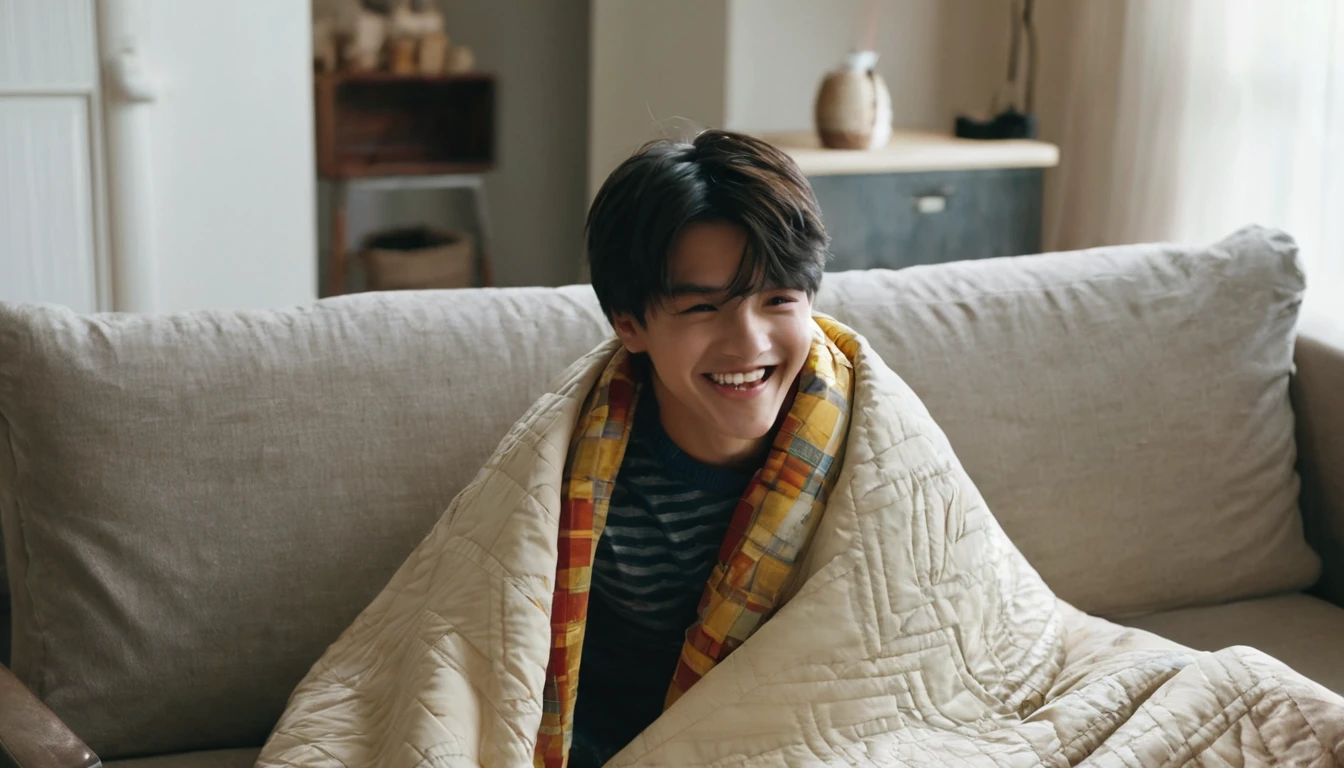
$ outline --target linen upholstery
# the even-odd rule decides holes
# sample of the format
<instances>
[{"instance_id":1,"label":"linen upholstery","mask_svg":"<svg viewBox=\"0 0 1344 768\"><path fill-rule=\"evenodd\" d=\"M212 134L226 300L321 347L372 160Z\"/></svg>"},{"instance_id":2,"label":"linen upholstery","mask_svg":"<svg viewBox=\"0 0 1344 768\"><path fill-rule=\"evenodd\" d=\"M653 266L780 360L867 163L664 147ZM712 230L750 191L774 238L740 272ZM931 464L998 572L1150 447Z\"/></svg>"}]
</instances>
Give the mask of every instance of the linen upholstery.
<instances>
[{"instance_id":1,"label":"linen upholstery","mask_svg":"<svg viewBox=\"0 0 1344 768\"><path fill-rule=\"evenodd\" d=\"M375 594L492 451L502 434L555 375L609 332L587 288L485 292L364 295L282 312L213 312L159 316L105 315L85 318L55 307L0 307L0 416L9 438L0 442L0 503L15 599L12 669L103 758L260 744L275 722L289 691L323 649Z\"/></svg>"},{"instance_id":2,"label":"linen upholstery","mask_svg":"<svg viewBox=\"0 0 1344 768\"><path fill-rule=\"evenodd\" d=\"M1289 398L1294 329L1304 285L1293 241L1281 232L1250 227L1208 247L1141 245L865 274L862 280L833 281L819 308L863 332L878 353L922 398L1010 537L1061 598L1090 613L1118 617L1298 590L1314 583L1320 560L1305 543L1297 499L1293 413Z\"/></svg>"},{"instance_id":3,"label":"linen upholstery","mask_svg":"<svg viewBox=\"0 0 1344 768\"><path fill-rule=\"evenodd\" d=\"M104 757L261 744L307 667L379 590L551 378L610 332L588 287L361 295L289 311L81 317L52 307L0 306L0 518L14 595L15 672ZM1142 246L885 272L828 274L817 306L854 327L925 402L1009 536L1057 593L1090 612L1125 615L1289 591L1309 585L1318 569L1297 522L1287 384L1300 276L1290 239L1280 233L1251 228L1210 247Z\"/></svg>"},{"instance_id":4,"label":"linen upholstery","mask_svg":"<svg viewBox=\"0 0 1344 768\"><path fill-rule=\"evenodd\" d=\"M1149 631L1198 650L1210 651L1237 645L1250 646L1263 651L1339 694L1344 694L1344 609L1306 594L1287 594L1224 604L1178 609L1125 620L1126 625Z\"/></svg>"}]
</instances>

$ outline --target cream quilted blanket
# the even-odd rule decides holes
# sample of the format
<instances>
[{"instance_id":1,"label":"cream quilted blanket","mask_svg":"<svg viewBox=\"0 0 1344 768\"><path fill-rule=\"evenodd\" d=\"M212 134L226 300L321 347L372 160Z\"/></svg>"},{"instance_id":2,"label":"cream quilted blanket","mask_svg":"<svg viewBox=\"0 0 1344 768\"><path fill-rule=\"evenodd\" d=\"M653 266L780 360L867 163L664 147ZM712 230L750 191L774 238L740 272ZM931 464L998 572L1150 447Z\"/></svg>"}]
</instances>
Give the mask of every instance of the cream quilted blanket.
<instances>
[{"instance_id":1,"label":"cream quilted blanket","mask_svg":"<svg viewBox=\"0 0 1344 768\"><path fill-rule=\"evenodd\" d=\"M1087 616L1057 599L1003 533L945 439L914 394L865 345L858 356L852 427L842 474L802 568L806 577L786 606L613 761L614 766L994 765L1344 765L1344 700L1249 647L1199 654L1152 635ZM319 660L296 690L258 762L258 766L526 766L532 763L547 662L561 471L576 413L615 347L608 343L579 361L510 431L495 454L373 602Z\"/></svg>"}]
</instances>

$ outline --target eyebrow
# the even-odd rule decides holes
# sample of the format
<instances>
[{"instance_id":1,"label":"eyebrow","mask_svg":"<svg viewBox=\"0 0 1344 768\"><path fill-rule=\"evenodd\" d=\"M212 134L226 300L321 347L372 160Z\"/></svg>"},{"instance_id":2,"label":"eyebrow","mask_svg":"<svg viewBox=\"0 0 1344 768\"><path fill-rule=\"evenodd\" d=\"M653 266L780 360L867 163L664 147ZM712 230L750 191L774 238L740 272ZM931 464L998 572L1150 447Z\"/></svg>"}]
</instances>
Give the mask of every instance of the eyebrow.
<instances>
[{"instance_id":1,"label":"eyebrow","mask_svg":"<svg viewBox=\"0 0 1344 768\"><path fill-rule=\"evenodd\" d=\"M711 295L724 293L728 290L726 286L714 286L701 284L687 283L682 284L672 284L669 293L673 298L686 295Z\"/></svg>"},{"instance_id":2,"label":"eyebrow","mask_svg":"<svg viewBox=\"0 0 1344 768\"><path fill-rule=\"evenodd\" d=\"M688 295L696 295L701 296L727 293L729 286L716 286L692 283L678 283L671 286L668 297L675 298ZM765 292L781 290L792 290L768 280L754 292Z\"/></svg>"}]
</instances>

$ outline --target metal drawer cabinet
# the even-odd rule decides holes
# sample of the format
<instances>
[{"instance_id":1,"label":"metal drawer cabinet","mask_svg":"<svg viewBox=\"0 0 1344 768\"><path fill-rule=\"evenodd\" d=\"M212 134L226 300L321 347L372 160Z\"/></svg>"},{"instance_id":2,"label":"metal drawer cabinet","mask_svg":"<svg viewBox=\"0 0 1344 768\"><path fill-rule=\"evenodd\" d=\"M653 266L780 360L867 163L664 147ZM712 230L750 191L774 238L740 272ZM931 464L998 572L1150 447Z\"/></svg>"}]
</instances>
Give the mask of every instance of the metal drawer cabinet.
<instances>
[{"instance_id":1,"label":"metal drawer cabinet","mask_svg":"<svg viewBox=\"0 0 1344 768\"><path fill-rule=\"evenodd\" d=\"M811 178L832 243L828 271L875 268L895 268L952 261L1036 253L1041 250L1042 168L1008 168L975 170L815 176Z\"/></svg>"}]
</instances>

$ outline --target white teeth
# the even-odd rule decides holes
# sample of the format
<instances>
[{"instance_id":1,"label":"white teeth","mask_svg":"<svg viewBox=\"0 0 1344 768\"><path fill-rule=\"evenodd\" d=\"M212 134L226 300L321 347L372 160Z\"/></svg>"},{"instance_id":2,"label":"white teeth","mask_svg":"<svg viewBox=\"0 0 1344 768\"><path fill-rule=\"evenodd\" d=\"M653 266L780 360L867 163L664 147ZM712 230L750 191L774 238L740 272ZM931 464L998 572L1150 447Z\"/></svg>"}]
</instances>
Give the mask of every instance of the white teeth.
<instances>
[{"instance_id":1,"label":"white teeth","mask_svg":"<svg viewBox=\"0 0 1344 768\"><path fill-rule=\"evenodd\" d=\"M759 368L747 373L715 373L709 374L710 378L715 382L724 386L740 386L744 384L749 384L760 380L765 376L766 368Z\"/></svg>"}]
</instances>

